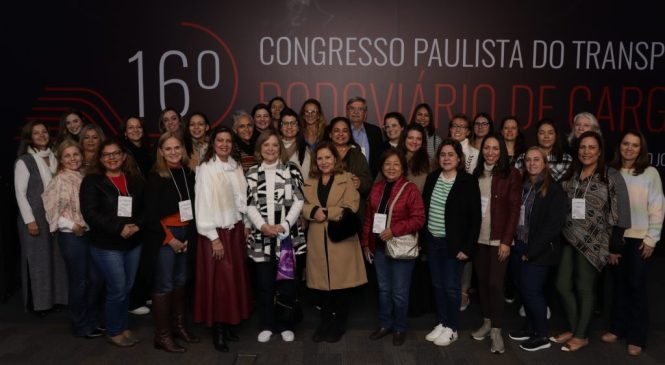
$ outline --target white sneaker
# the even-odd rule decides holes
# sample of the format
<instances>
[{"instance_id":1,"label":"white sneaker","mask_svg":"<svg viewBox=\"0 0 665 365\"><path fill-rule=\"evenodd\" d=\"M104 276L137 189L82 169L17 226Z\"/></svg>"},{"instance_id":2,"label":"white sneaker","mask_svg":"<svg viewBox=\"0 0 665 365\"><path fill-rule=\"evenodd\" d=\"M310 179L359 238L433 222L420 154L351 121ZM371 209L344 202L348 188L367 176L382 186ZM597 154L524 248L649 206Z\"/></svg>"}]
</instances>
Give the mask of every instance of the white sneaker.
<instances>
[{"instance_id":1,"label":"white sneaker","mask_svg":"<svg viewBox=\"0 0 665 365\"><path fill-rule=\"evenodd\" d=\"M547 311L546 318L549 319L550 319L551 316L551 312L549 306L547 306Z\"/></svg>"},{"instance_id":2,"label":"white sneaker","mask_svg":"<svg viewBox=\"0 0 665 365\"><path fill-rule=\"evenodd\" d=\"M264 330L259 333L258 338L257 337L258 342L264 343L269 341L272 335L272 332L268 330Z\"/></svg>"},{"instance_id":3,"label":"white sneaker","mask_svg":"<svg viewBox=\"0 0 665 365\"><path fill-rule=\"evenodd\" d=\"M290 342L294 341L294 332L289 330L286 330L281 332L281 336L283 341L286 342Z\"/></svg>"},{"instance_id":4,"label":"white sneaker","mask_svg":"<svg viewBox=\"0 0 665 365\"><path fill-rule=\"evenodd\" d=\"M426 335L426 340L432 342L438 337L440 336L443 331L445 327L443 325L439 324L431 331L431 332Z\"/></svg>"},{"instance_id":5,"label":"white sneaker","mask_svg":"<svg viewBox=\"0 0 665 365\"><path fill-rule=\"evenodd\" d=\"M434 340L434 344L438 346L447 346L454 342L458 339L458 335L457 331L451 331L453 330L447 327L444 327L444 329L440 335Z\"/></svg>"},{"instance_id":6,"label":"white sneaker","mask_svg":"<svg viewBox=\"0 0 665 365\"><path fill-rule=\"evenodd\" d=\"M149 299L147 300L146 301L146 305L150 306L152 305L152 301L153 300Z\"/></svg>"},{"instance_id":7,"label":"white sneaker","mask_svg":"<svg viewBox=\"0 0 665 365\"><path fill-rule=\"evenodd\" d=\"M524 317L526 317L525 309L523 305L522 305L519 310L519 316Z\"/></svg>"},{"instance_id":8,"label":"white sneaker","mask_svg":"<svg viewBox=\"0 0 665 365\"><path fill-rule=\"evenodd\" d=\"M133 309L135 310L130 310L129 313L136 315L145 315L150 313L150 309L146 306L140 306L140 307Z\"/></svg>"}]
</instances>

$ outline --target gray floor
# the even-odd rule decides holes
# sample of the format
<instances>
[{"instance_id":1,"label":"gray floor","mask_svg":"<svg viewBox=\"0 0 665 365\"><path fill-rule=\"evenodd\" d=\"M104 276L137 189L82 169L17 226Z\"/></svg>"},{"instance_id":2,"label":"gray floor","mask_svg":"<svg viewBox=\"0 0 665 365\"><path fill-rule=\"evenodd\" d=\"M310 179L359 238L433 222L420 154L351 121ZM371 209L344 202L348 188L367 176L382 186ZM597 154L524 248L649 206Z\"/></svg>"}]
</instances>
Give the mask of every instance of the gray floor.
<instances>
[{"instance_id":1,"label":"gray floor","mask_svg":"<svg viewBox=\"0 0 665 365\"><path fill-rule=\"evenodd\" d=\"M665 309L665 258L660 257L653 261L649 290L650 294L651 322L648 346L638 359L625 354L625 345L621 343L607 344L600 342L599 337L607 322L605 314L593 320L590 346L575 353L564 353L557 347L532 353L519 349L518 344L506 338L507 349L504 355L490 354L488 341L478 342L469 337L470 330L479 324L478 299L473 295L471 307L462 314L460 340L448 347L437 347L423 339L434 323L434 315L430 313L409 320L411 328L404 346L394 347L389 336L379 341L370 341L367 336L376 324L376 311L368 290L354 296L354 306L347 333L339 343L313 343L310 338L317 323L317 313L310 305L305 306L305 319L296 330L296 340L292 343L285 343L276 335L269 343L259 344L256 340L256 315L240 326L241 342L231 344L231 352L224 354L213 350L209 330L201 326L193 326L194 331L204 339L202 343L188 346L187 354L175 355L155 350L152 346L152 325L150 316L131 316L130 325L144 341L131 349L120 349L107 344L103 338L92 340L74 338L70 335L66 312L53 313L42 319L23 312L19 294L0 304L0 364L187 364L313 364L317 365L338 364L489 364L661 364L665 364ZM522 324L515 304L506 304L507 320L504 333ZM554 313L550 324L553 334L563 327L563 319L557 306L553 305Z\"/></svg>"}]
</instances>

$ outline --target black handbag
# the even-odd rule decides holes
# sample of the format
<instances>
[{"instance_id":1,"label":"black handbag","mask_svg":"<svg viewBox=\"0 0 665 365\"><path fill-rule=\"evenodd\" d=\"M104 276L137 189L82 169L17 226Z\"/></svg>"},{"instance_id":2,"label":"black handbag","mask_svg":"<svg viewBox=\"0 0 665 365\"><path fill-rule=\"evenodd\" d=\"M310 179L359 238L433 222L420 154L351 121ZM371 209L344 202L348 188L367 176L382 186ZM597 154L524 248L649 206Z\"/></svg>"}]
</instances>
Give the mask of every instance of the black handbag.
<instances>
[{"instance_id":1,"label":"black handbag","mask_svg":"<svg viewBox=\"0 0 665 365\"><path fill-rule=\"evenodd\" d=\"M328 221L328 235L333 242L340 242L345 240L360 232L361 229L360 222L358 215L349 208L343 208L342 218L338 221Z\"/></svg>"},{"instance_id":2,"label":"black handbag","mask_svg":"<svg viewBox=\"0 0 665 365\"><path fill-rule=\"evenodd\" d=\"M277 292L274 298L274 314L275 318L279 323L296 324L300 322L303 318L303 313L302 308L298 299L293 300L291 299L287 299L282 296Z\"/></svg>"}]
</instances>

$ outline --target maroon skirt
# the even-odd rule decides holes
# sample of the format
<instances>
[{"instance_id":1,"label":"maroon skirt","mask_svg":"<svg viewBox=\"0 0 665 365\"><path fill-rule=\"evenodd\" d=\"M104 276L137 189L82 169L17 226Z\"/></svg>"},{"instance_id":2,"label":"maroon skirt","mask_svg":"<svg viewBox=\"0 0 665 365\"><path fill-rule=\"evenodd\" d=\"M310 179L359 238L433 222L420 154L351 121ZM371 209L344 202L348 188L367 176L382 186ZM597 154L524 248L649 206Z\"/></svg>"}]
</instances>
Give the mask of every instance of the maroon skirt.
<instances>
[{"instance_id":1,"label":"maroon skirt","mask_svg":"<svg viewBox=\"0 0 665 365\"><path fill-rule=\"evenodd\" d=\"M239 222L231 229L216 229L223 245L224 255L221 260L215 260L212 256L211 241L200 234L198 243L194 311L194 321L198 323L204 322L209 327L218 322L226 324L236 324L249 317L251 308L251 286L249 273L247 265L244 230L245 228L243 222Z\"/></svg>"}]
</instances>

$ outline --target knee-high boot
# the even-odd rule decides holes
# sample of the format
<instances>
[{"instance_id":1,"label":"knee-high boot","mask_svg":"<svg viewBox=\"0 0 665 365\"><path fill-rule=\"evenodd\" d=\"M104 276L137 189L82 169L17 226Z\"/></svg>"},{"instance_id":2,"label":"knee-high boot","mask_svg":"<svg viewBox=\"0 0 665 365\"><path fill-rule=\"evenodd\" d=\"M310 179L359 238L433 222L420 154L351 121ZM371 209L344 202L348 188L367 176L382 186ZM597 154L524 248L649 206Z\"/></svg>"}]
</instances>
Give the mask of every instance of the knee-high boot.
<instances>
[{"instance_id":1,"label":"knee-high boot","mask_svg":"<svg viewBox=\"0 0 665 365\"><path fill-rule=\"evenodd\" d=\"M167 293L152 293L152 311L155 325L154 342L154 347L157 349L162 349L168 352L177 353L182 353L186 351L186 349L178 345L172 338L169 324L169 318L171 314L171 302L172 292Z\"/></svg>"},{"instance_id":2,"label":"knee-high boot","mask_svg":"<svg viewBox=\"0 0 665 365\"><path fill-rule=\"evenodd\" d=\"M189 343L196 343L200 342L200 339L185 328L185 299L186 289L183 287L179 288L175 288L173 292L172 298L173 308L174 330L174 334L178 337Z\"/></svg>"}]
</instances>

